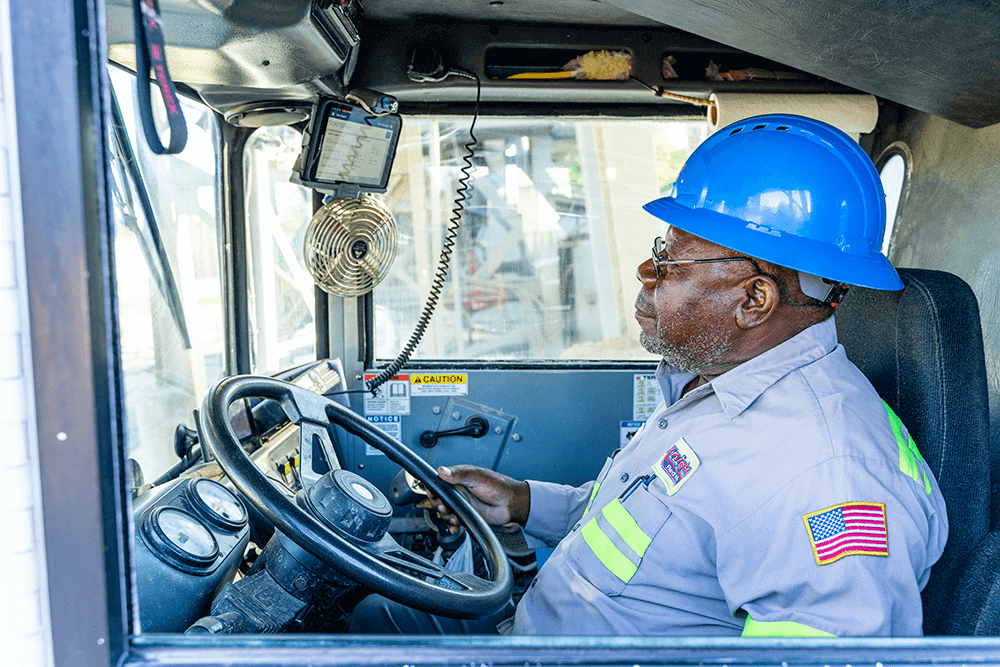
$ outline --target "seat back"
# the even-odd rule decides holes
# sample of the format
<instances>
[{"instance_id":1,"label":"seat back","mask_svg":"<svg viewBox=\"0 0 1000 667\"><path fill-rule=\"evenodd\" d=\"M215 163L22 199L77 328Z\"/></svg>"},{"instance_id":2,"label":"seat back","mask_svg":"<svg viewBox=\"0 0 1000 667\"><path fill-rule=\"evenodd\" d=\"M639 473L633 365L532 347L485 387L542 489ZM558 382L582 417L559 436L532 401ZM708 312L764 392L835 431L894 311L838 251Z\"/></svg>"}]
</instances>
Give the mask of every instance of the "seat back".
<instances>
[{"instance_id":1,"label":"seat back","mask_svg":"<svg viewBox=\"0 0 1000 667\"><path fill-rule=\"evenodd\" d=\"M905 288L897 293L853 287L836 310L837 334L850 359L862 370L880 395L902 419L938 481L946 502L950 527L947 545L923 592L924 634L974 634L974 628L960 626L948 612L963 604L955 598L965 566L977 545L989 531L990 491L989 418L985 361L978 303L970 287L961 278L945 272L913 269L900 269Z\"/></svg>"}]
</instances>

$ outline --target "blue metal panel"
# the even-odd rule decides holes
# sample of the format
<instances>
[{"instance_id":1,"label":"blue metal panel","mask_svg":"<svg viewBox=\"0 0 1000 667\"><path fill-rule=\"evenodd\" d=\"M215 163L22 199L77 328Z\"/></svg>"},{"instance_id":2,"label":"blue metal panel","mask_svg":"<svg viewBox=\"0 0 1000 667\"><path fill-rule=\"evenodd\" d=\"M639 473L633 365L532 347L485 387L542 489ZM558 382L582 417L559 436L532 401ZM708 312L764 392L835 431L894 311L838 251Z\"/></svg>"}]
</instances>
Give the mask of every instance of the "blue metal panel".
<instances>
[{"instance_id":1,"label":"blue metal panel","mask_svg":"<svg viewBox=\"0 0 1000 667\"><path fill-rule=\"evenodd\" d=\"M529 478L578 485L594 478L606 459L619 445L620 421L632 420L632 392L634 367L619 369L528 369L448 370L468 374L468 394L452 400L449 396L411 396L410 414L401 416L401 441L435 466L468 463L495 468L500 472L519 479ZM506 421L484 414L490 422L490 433L480 440L459 436L445 438L429 450L418 444L422 431L459 427L472 414L475 403L516 418L508 430ZM344 467L359 472L386 492L399 468L381 455L367 452L363 442L351 437L346 444ZM363 415L362 402L357 399L352 406ZM504 429L502 437L493 431L498 424ZM459 420L452 419L452 412L460 413ZM652 366L640 372L652 372Z\"/></svg>"}]
</instances>

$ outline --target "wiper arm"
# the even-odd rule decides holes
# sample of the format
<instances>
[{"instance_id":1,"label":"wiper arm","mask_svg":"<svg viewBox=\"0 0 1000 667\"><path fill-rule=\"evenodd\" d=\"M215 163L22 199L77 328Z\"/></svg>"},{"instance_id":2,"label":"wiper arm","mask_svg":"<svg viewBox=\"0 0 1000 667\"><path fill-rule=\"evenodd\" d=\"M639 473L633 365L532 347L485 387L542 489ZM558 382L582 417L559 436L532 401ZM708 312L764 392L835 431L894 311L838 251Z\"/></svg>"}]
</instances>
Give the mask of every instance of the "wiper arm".
<instances>
[{"instance_id":1,"label":"wiper arm","mask_svg":"<svg viewBox=\"0 0 1000 667\"><path fill-rule=\"evenodd\" d=\"M153 257L149 251L147 239L138 227L138 222L133 213L130 217L143 250L144 256L158 288L166 302L172 317L179 331L185 350L192 347L180 297L168 257L166 253L144 181L137 165L136 157L127 133L115 91L112 89L112 124L116 157L133 183L146 221L150 239L159 262L159 272L153 264Z\"/></svg>"}]
</instances>

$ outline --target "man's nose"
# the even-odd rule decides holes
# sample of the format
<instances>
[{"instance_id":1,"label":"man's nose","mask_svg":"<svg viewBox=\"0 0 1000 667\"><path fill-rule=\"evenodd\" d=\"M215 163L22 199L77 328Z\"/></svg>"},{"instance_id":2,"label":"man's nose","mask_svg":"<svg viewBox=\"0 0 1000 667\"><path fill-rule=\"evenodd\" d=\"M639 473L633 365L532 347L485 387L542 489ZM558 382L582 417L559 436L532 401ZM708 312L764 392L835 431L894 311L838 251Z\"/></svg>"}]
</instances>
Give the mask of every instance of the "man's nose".
<instances>
[{"instance_id":1,"label":"man's nose","mask_svg":"<svg viewBox=\"0 0 1000 667\"><path fill-rule=\"evenodd\" d=\"M642 283L644 287L652 289L657 285L658 278L652 258L649 258L643 262L637 267L636 276L638 280Z\"/></svg>"}]
</instances>

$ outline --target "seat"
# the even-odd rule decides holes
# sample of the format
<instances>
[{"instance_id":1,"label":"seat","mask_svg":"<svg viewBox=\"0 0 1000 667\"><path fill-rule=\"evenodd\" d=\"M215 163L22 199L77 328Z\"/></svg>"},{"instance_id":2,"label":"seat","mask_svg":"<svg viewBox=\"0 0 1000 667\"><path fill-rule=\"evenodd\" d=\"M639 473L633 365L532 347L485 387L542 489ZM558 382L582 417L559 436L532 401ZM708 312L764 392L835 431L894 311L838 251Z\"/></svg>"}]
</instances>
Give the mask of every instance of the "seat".
<instances>
[{"instance_id":1,"label":"seat","mask_svg":"<svg viewBox=\"0 0 1000 667\"><path fill-rule=\"evenodd\" d=\"M990 533L990 477L989 416L985 359L978 303L969 285L953 274L932 270L900 269L905 288L897 293L853 287L836 310L837 334L850 359L864 372L880 395L902 419L938 481L947 505L950 530L947 546L922 594L925 635L1000 635L1000 531Z\"/></svg>"}]
</instances>

